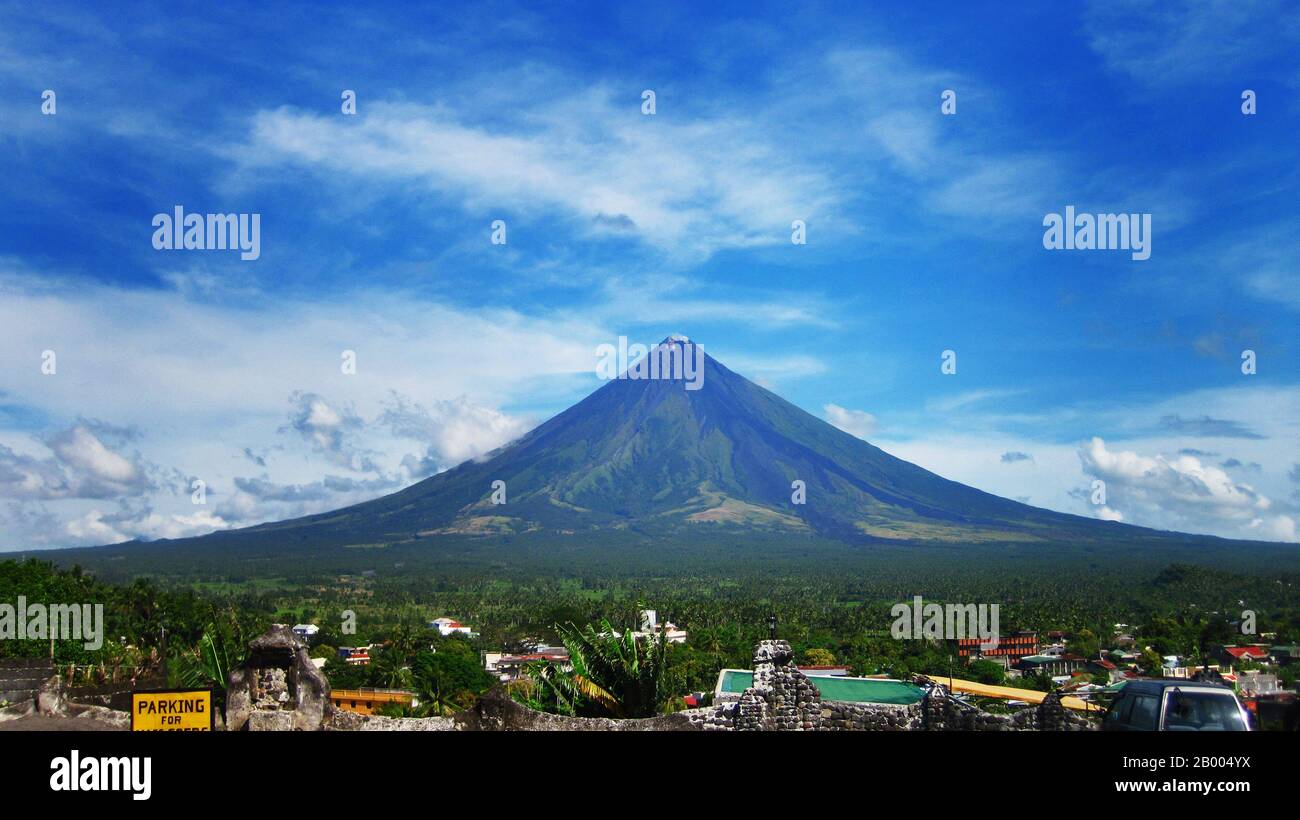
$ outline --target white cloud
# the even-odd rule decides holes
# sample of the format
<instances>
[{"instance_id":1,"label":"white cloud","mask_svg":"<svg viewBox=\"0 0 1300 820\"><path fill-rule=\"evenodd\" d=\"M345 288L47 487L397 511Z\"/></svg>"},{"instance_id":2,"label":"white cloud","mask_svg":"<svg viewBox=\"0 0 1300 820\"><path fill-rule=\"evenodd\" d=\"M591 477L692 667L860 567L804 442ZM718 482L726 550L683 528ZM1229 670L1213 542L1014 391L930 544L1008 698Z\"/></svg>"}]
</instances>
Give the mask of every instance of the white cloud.
<instances>
[{"instance_id":1,"label":"white cloud","mask_svg":"<svg viewBox=\"0 0 1300 820\"><path fill-rule=\"evenodd\" d=\"M83 425L78 425L52 438L49 443L50 449L72 468L82 470L92 478L121 486L128 486L138 483L142 477L142 471L138 465L107 448L102 441Z\"/></svg>"},{"instance_id":2,"label":"white cloud","mask_svg":"<svg viewBox=\"0 0 1300 820\"><path fill-rule=\"evenodd\" d=\"M377 422L388 426L393 435L427 444L426 450L419 456L409 455L403 459L403 464L411 478L421 478L486 453L522 435L534 426L529 420L508 415L492 408L475 405L462 396L453 400L436 402L427 407L409 401L400 396L395 396Z\"/></svg>"},{"instance_id":3,"label":"white cloud","mask_svg":"<svg viewBox=\"0 0 1300 820\"><path fill-rule=\"evenodd\" d=\"M1226 72L1237 72L1271 58L1293 52L1300 44L1300 22L1284 0L1192 0L1173 4L1151 0L1096 0L1089 5L1084 26L1091 47L1111 69L1124 74L1151 88L1212 79L1219 82Z\"/></svg>"},{"instance_id":4,"label":"white cloud","mask_svg":"<svg viewBox=\"0 0 1300 820\"><path fill-rule=\"evenodd\" d=\"M1161 454L1146 456L1130 450L1111 450L1101 438L1095 437L1078 451L1085 474L1106 481L1108 511L1144 511L1146 519L1168 520L1170 528L1247 537L1243 529L1258 530L1264 538L1295 531L1290 519L1268 514L1272 503L1250 485L1233 480L1226 472L1191 455L1165 456Z\"/></svg>"},{"instance_id":5,"label":"white cloud","mask_svg":"<svg viewBox=\"0 0 1300 820\"><path fill-rule=\"evenodd\" d=\"M1291 525L1300 509L1300 495L1288 500L1295 483L1287 476L1292 465L1300 462L1300 388L1250 382L1237 387L1207 389L1171 396L1152 404L1091 403L1059 406L1034 412L981 410L980 403L1000 395L1000 391L973 391L928 403L924 411L891 413L889 436L873 441L891 453L954 480L1006 497L1054 510L1161 529L1215 534L1230 538L1290 540ZM1203 420L1207 417L1224 421L1196 431L1216 437L1189 439L1187 431L1171 429L1162 419L1174 418ZM1107 480L1108 504L1100 508L1088 502L1092 476ZM1098 448L1071 443L1080 428L1107 432ZM1251 465L1248 484L1235 481L1222 465ZM1005 468L1000 453L1033 453L1033 461L1018 461L1013 469ZM1245 438L1228 421L1247 423L1255 435ZM1112 437L1123 440L1123 447L1106 446Z\"/></svg>"},{"instance_id":6,"label":"white cloud","mask_svg":"<svg viewBox=\"0 0 1300 820\"><path fill-rule=\"evenodd\" d=\"M240 164L240 177L251 180L264 168L289 162L329 173L412 181L457 198L467 210L477 211L507 203L514 212L530 215L558 209L596 234L615 227L663 250L705 256L719 249L788 243L791 218L814 220L837 202L835 179L807 165L737 111L724 116L696 115L685 125L669 115L642 116L638 100L621 100L599 86L567 98L522 96L499 109L492 128L474 122L470 113L449 108L375 101L355 120L284 108L256 113L247 143L228 152Z\"/></svg>"},{"instance_id":7,"label":"white cloud","mask_svg":"<svg viewBox=\"0 0 1300 820\"><path fill-rule=\"evenodd\" d=\"M17 452L0 443L0 495L18 499L41 500L137 496L156 488L148 473L153 469L137 456L128 458L110 448L100 437L115 435L113 428L93 422L80 421L69 428L59 431L42 443L51 455L42 457Z\"/></svg>"},{"instance_id":8,"label":"white cloud","mask_svg":"<svg viewBox=\"0 0 1300 820\"><path fill-rule=\"evenodd\" d=\"M1095 514L1097 518L1106 521L1122 522L1124 518L1123 514L1116 510L1111 509L1108 505L1099 505L1096 509Z\"/></svg>"},{"instance_id":9,"label":"white cloud","mask_svg":"<svg viewBox=\"0 0 1300 820\"><path fill-rule=\"evenodd\" d=\"M963 392L928 401L926 405L928 411L938 414L949 414L983 402L1001 399L1016 395L1023 391L1006 389L982 389Z\"/></svg>"},{"instance_id":10,"label":"white cloud","mask_svg":"<svg viewBox=\"0 0 1300 820\"><path fill-rule=\"evenodd\" d=\"M716 347L704 346L709 356L717 359L731 370L770 389L774 389L772 385L783 380L804 377L824 373L827 368L825 362L816 357L805 355L766 356L749 354L742 352L732 353L725 351L719 353Z\"/></svg>"},{"instance_id":11,"label":"white cloud","mask_svg":"<svg viewBox=\"0 0 1300 820\"><path fill-rule=\"evenodd\" d=\"M108 544L137 539L177 538L202 534L227 527L230 523L204 509L187 514L160 515L147 506L136 508L123 504L116 513L106 513L96 508L68 521L65 526L66 535L73 543L91 545Z\"/></svg>"},{"instance_id":12,"label":"white cloud","mask_svg":"<svg viewBox=\"0 0 1300 820\"><path fill-rule=\"evenodd\" d=\"M827 421L836 427L865 441L879 429L877 418L873 415L861 410L847 409L835 404L826 404L823 408Z\"/></svg>"},{"instance_id":13,"label":"white cloud","mask_svg":"<svg viewBox=\"0 0 1300 820\"><path fill-rule=\"evenodd\" d=\"M336 408L318 394L300 391L296 391L289 397L292 408L288 425L284 429L294 430L310 443L316 452L326 456L336 466L359 472L376 472L380 470L369 453L355 442L355 432L365 423L348 408Z\"/></svg>"},{"instance_id":14,"label":"white cloud","mask_svg":"<svg viewBox=\"0 0 1300 820\"><path fill-rule=\"evenodd\" d=\"M1261 518L1252 520L1250 524L1251 529L1256 529L1261 533L1257 536L1264 540L1272 540L1294 542L1298 540L1296 522L1292 517L1285 515L1279 515L1266 519Z\"/></svg>"}]
</instances>

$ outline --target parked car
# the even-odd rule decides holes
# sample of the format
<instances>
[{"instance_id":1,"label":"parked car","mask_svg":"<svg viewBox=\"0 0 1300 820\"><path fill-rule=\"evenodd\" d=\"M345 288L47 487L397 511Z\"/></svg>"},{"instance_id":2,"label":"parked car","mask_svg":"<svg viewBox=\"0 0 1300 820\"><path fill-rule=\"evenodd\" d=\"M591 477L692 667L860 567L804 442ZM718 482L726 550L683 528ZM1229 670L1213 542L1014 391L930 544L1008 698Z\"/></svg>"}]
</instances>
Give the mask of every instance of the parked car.
<instances>
[{"instance_id":1,"label":"parked car","mask_svg":"<svg viewBox=\"0 0 1300 820\"><path fill-rule=\"evenodd\" d=\"M1127 682L1113 700L1103 719L1102 730L1118 731L1253 731L1249 713L1232 689L1213 683L1182 680L1135 680Z\"/></svg>"}]
</instances>

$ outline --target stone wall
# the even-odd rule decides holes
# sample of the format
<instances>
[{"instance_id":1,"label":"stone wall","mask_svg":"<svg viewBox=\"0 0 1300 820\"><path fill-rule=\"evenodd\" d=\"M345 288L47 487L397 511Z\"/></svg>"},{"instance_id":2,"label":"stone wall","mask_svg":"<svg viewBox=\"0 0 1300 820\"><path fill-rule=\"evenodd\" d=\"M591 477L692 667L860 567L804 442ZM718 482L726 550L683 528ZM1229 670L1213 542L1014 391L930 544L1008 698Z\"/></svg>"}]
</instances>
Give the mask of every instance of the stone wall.
<instances>
[{"instance_id":1,"label":"stone wall","mask_svg":"<svg viewBox=\"0 0 1300 820\"><path fill-rule=\"evenodd\" d=\"M868 704L830 701L823 701L821 730L826 731L916 731L924 728L921 710L917 705Z\"/></svg>"}]
</instances>

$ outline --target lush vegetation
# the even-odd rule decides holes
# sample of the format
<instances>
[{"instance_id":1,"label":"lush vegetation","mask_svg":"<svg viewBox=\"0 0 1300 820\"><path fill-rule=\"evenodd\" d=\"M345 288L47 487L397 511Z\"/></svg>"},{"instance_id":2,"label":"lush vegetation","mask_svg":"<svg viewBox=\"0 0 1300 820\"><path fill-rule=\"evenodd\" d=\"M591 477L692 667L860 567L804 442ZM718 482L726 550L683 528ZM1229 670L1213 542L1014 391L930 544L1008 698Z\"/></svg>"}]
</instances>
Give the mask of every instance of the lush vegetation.
<instances>
[{"instance_id":1,"label":"lush vegetation","mask_svg":"<svg viewBox=\"0 0 1300 820\"><path fill-rule=\"evenodd\" d=\"M598 629L590 625L580 629L571 623L559 629L560 638L569 653L568 663L538 662L530 666L527 677L517 689L516 697L533 708L572 716L626 718L650 717L662 712L668 698L664 685L669 644L662 634L637 638L631 630L617 631L607 620Z\"/></svg>"},{"instance_id":2,"label":"lush vegetation","mask_svg":"<svg viewBox=\"0 0 1300 820\"><path fill-rule=\"evenodd\" d=\"M113 552L101 552L91 571L36 562L0 562L0 604L27 601L104 603L107 626L103 650L90 654L76 642L55 642L55 659L62 663L155 666L172 681L222 680L226 669L241 660L244 643L270 623L315 622L322 628L316 654L330 659L325 670L335 687L377 686L415 689L428 714L461 708L494 683L482 670L481 651L516 651L533 642L575 642L582 631L561 630L560 625L606 624L620 633L636 625L640 608L652 608L690 633L686 645L668 645L656 670L654 709L674 709L686 693L712 691L720 668L749 668L754 643L767 634L766 618L772 614L802 663L846 663L858 674L955 674L964 668L950 645L890 638L891 606L918 594L935 603L997 603L1003 635L1015 629L1064 630L1080 647L1107 649L1117 623L1128 624L1150 669L1167 653L1198 660L1208 643L1248 641L1228 626L1248 608L1257 614L1257 631L1275 633L1277 643L1300 643L1300 572L1294 559L1215 555L1200 562L1165 562L1162 555L1101 554L1085 549L1035 554L1029 550L808 550L796 547L760 552L717 544L654 556L559 550L549 553L489 546L479 556L452 550L387 563L374 549L320 561L265 560L255 576L239 561L198 571L155 562L113 561ZM617 713L594 697L576 698L535 681L536 689L521 695L574 714ZM336 647L377 644L370 667L351 667L336 660ZM443 614L473 626L480 636L443 638L427 622ZM47 656L51 647L30 641L0 641L0 656ZM598 677L599 652L584 646L589 679L609 693L620 685ZM646 698L617 695L623 714L642 713ZM999 683L1000 671L976 664L964 673ZM348 612L355 614L355 630L344 631Z\"/></svg>"}]
</instances>

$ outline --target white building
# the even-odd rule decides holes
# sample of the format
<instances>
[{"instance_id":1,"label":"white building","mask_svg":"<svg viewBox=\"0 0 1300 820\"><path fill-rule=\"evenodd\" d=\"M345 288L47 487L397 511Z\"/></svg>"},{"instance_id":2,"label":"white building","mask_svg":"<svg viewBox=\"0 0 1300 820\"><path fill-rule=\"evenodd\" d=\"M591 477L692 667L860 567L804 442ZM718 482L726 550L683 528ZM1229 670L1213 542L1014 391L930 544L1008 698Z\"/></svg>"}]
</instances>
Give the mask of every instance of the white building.
<instances>
[{"instance_id":1,"label":"white building","mask_svg":"<svg viewBox=\"0 0 1300 820\"><path fill-rule=\"evenodd\" d=\"M292 627L292 631L299 637L305 640L308 640L316 636L319 632L319 627L313 624L297 624Z\"/></svg>"},{"instance_id":2,"label":"white building","mask_svg":"<svg viewBox=\"0 0 1300 820\"><path fill-rule=\"evenodd\" d=\"M640 614L640 629L632 633L634 638L638 640L649 637L663 635L668 643L684 644L687 640L687 632L677 627L670 622L666 622L661 626L657 619L657 612L653 610L642 610Z\"/></svg>"},{"instance_id":3,"label":"white building","mask_svg":"<svg viewBox=\"0 0 1300 820\"><path fill-rule=\"evenodd\" d=\"M460 633L470 637L476 636L471 627L464 625L459 622L447 617L441 617L429 622L429 628L437 630L442 636L446 637L456 633Z\"/></svg>"}]
</instances>

